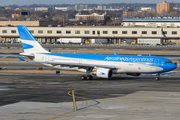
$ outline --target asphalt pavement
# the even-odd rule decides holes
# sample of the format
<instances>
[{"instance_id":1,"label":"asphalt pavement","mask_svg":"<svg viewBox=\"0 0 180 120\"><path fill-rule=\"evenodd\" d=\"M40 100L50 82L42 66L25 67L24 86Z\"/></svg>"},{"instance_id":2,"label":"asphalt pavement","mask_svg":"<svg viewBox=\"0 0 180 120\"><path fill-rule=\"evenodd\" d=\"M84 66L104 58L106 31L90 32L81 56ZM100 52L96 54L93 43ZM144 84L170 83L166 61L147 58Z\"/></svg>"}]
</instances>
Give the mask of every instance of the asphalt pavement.
<instances>
[{"instance_id":1,"label":"asphalt pavement","mask_svg":"<svg viewBox=\"0 0 180 120\"><path fill-rule=\"evenodd\" d=\"M135 77L124 75L116 75L111 79L106 79L96 78L92 80L80 80L79 75L63 74L58 75L54 74L50 75L46 74L25 74L21 73L15 74L10 74L0 73L0 120L21 120L19 119L28 120L71 120L69 119L78 120L93 120L91 119L100 120L124 120L131 119L136 120L145 119L152 120L156 119L161 120L178 120L180 116L180 70L179 66L176 70L161 75L160 81L155 81L155 75L149 75L143 74L139 77ZM76 112L74 109L73 96L72 92L74 91L75 101L77 109Z\"/></svg>"}]
</instances>

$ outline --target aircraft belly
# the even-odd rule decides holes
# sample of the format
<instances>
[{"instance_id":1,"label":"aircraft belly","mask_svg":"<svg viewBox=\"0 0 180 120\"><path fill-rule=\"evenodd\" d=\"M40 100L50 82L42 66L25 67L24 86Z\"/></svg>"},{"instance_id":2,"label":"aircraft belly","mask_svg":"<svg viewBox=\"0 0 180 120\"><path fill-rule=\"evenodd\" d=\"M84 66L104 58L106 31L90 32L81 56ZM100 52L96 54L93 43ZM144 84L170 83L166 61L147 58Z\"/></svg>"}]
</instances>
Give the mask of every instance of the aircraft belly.
<instances>
[{"instance_id":1,"label":"aircraft belly","mask_svg":"<svg viewBox=\"0 0 180 120\"><path fill-rule=\"evenodd\" d=\"M126 67L125 68L125 64L123 68L124 68L126 72L137 73L146 73L151 72L152 66L140 64L138 64L126 63Z\"/></svg>"},{"instance_id":2,"label":"aircraft belly","mask_svg":"<svg viewBox=\"0 0 180 120\"><path fill-rule=\"evenodd\" d=\"M158 72L163 70L163 68L154 66L151 66L151 72Z\"/></svg>"}]
</instances>

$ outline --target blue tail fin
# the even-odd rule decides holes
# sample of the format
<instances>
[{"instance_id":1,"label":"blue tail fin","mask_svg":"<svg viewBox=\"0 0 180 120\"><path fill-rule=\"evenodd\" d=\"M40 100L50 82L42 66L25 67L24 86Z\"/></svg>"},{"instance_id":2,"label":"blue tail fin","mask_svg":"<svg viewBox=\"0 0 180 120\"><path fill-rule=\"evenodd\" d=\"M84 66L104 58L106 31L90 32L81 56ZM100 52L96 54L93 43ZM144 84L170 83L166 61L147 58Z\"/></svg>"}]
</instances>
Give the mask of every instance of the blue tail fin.
<instances>
[{"instance_id":1,"label":"blue tail fin","mask_svg":"<svg viewBox=\"0 0 180 120\"><path fill-rule=\"evenodd\" d=\"M23 48L25 53L43 53L41 52L45 53L48 53L37 41L34 37L29 31L26 27L27 26L21 25L17 25L17 27L21 40Z\"/></svg>"},{"instance_id":2,"label":"blue tail fin","mask_svg":"<svg viewBox=\"0 0 180 120\"><path fill-rule=\"evenodd\" d=\"M21 39L25 40L36 41L36 39L34 37L24 25L17 25L18 31Z\"/></svg>"}]
</instances>

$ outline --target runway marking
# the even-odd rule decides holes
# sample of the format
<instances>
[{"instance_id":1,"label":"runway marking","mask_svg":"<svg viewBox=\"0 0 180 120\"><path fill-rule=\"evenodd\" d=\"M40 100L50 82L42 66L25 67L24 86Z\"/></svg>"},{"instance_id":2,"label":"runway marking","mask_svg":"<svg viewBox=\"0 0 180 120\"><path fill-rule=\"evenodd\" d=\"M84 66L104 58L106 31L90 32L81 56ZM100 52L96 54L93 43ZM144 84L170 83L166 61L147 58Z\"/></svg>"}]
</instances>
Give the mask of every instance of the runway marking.
<instances>
[{"instance_id":1,"label":"runway marking","mask_svg":"<svg viewBox=\"0 0 180 120\"><path fill-rule=\"evenodd\" d=\"M76 110L72 111L56 116L48 119L46 120L51 120L62 117L62 116L75 112ZM69 93L72 93L72 91L68 91L68 93L67 94L71 96L73 96L73 95Z\"/></svg>"},{"instance_id":2,"label":"runway marking","mask_svg":"<svg viewBox=\"0 0 180 120\"><path fill-rule=\"evenodd\" d=\"M2 70L7 68L8 67L3 67Z\"/></svg>"},{"instance_id":3,"label":"runway marking","mask_svg":"<svg viewBox=\"0 0 180 120\"><path fill-rule=\"evenodd\" d=\"M104 110L108 110L104 112L87 113L81 114L72 115L68 115L66 114L69 114L74 112L76 111L72 111L58 116L54 117L50 119L47 120L49 120L56 119L54 118L67 117L80 116L84 115L82 116L89 115L98 114L102 113L117 112L127 112L125 111L117 111L113 110L105 109L102 108L97 106L96 104L95 107L96 108ZM90 96L99 96L97 95L91 95L79 93L76 91L80 89L76 89L75 95L76 94ZM92 99L83 97L75 96L76 98L85 99L91 100L95 100L96 99ZM72 94L72 91L68 91L68 93L67 94L71 96L72 96L71 92ZM67 115L68 116L64 116L66 115ZM104 95L103 97L105 97Z\"/></svg>"},{"instance_id":4,"label":"runway marking","mask_svg":"<svg viewBox=\"0 0 180 120\"><path fill-rule=\"evenodd\" d=\"M47 119L47 120L51 120L62 117L62 116L75 112L75 110L73 111L59 115L58 116ZM73 97L83 99L88 99L89 101L89 98L82 97L76 96ZM67 94L72 97L74 95L70 94L73 92L72 91L68 91L68 93ZM77 90L76 88L74 91ZM77 93L76 91L75 93ZM93 100L92 98L91 100ZM96 114L97 114L97 113L96 112Z\"/></svg>"},{"instance_id":5,"label":"runway marking","mask_svg":"<svg viewBox=\"0 0 180 120\"><path fill-rule=\"evenodd\" d=\"M115 113L119 112L117 113L123 113L128 111L121 111L117 110L119 111L108 109L102 108L97 106L96 104L94 107L102 110L105 110L107 112L99 112L102 113L117 112ZM99 96L97 95L91 95L79 93L76 91L75 93L80 95L93 96ZM95 99L87 98L83 97L75 96L77 98L84 99L93 100L97 100ZM90 113L80 114L81 115L86 115L99 114L97 112L95 113ZM62 116L64 117L77 116L79 116L79 114L78 114L76 115ZM130 113L138 113L140 112L132 111L127 112ZM68 95L72 96L70 93L72 92L70 91L69 90ZM148 114L152 114L150 113L145 113ZM110 97L108 98L112 98L114 97ZM78 90L77 88L76 90ZM104 95L103 97L105 97Z\"/></svg>"},{"instance_id":6,"label":"runway marking","mask_svg":"<svg viewBox=\"0 0 180 120\"><path fill-rule=\"evenodd\" d=\"M109 113L109 112L116 112L116 113L132 113L133 115L134 113L152 114L152 112L147 112L147 111L138 111L138 112L136 110L130 110L130 111L120 111L119 110L117 111L117 110L112 110L112 109L105 109L105 108L98 107L96 104L94 107L102 110L105 110L106 112L100 112L100 113ZM91 115L91 114L98 114L98 113L88 113L87 114L85 113L85 114L82 114L82 115ZM79 114L78 115L69 115L69 116L63 116L63 117L70 117L70 116L79 116ZM88 98L85 98L85 97L78 97L78 96L76 96L78 98L88 99ZM87 96L90 96L88 94L82 94L82 95L87 95ZM89 99L89 100L95 100L95 99ZM77 93L77 92L76 92ZM81 94L81 93L80 94ZM153 113L154 114L154 113ZM81 115L81 114L80 115ZM159 114L158 115L159 115Z\"/></svg>"}]
</instances>

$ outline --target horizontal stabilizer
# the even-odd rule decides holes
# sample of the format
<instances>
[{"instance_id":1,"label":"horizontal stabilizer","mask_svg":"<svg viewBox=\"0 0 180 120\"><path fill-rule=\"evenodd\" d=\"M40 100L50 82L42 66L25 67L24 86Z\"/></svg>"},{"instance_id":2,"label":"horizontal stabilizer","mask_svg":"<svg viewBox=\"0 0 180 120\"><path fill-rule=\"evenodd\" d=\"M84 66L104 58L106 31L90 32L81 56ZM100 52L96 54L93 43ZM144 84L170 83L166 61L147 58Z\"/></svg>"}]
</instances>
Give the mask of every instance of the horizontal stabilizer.
<instances>
[{"instance_id":1,"label":"horizontal stabilizer","mask_svg":"<svg viewBox=\"0 0 180 120\"><path fill-rule=\"evenodd\" d=\"M18 56L16 57L21 61L25 61L23 62L27 61L22 58Z\"/></svg>"}]
</instances>

